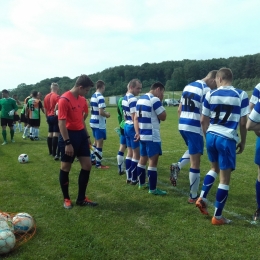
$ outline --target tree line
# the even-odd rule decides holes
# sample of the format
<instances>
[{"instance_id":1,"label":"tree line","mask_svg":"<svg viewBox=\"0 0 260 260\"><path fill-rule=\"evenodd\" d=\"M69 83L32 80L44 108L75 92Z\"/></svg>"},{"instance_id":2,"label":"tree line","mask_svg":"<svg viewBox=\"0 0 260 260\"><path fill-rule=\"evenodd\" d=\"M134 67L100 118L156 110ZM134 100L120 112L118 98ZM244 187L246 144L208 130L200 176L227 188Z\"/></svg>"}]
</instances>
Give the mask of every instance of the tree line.
<instances>
[{"instance_id":1,"label":"tree line","mask_svg":"<svg viewBox=\"0 0 260 260\"><path fill-rule=\"evenodd\" d=\"M134 78L138 78L142 82L143 88L142 92L148 91L150 87L155 81L159 81L164 84L167 91L180 91L190 82L204 78L209 71L218 69L222 67L227 67L232 69L234 77L233 86L248 91L253 90L254 86L260 82L260 53L256 54L236 57L202 60L190 60L186 59L181 61L166 61L159 63L145 63L139 66L128 65L124 65L108 68L100 72L88 75L93 81L102 80L106 83L106 90L103 96L123 95L126 91L126 87L129 81ZM60 93L63 93L68 90L74 85L76 78L72 79L68 77L56 77L54 78L47 78L35 84L27 85L24 83L19 84L16 88L9 90L12 95L17 94L20 100L23 100L34 90L41 92L44 96L50 92L50 86L52 82L58 83L60 87ZM90 92L93 93L94 89Z\"/></svg>"}]
</instances>

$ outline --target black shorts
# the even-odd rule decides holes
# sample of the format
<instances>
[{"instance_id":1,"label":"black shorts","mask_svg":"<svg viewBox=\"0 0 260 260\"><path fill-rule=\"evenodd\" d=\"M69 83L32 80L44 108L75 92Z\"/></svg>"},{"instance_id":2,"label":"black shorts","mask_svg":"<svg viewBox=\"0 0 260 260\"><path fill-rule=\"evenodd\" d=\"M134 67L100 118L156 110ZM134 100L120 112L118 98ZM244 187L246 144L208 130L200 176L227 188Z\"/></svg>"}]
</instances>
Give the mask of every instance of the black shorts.
<instances>
[{"instance_id":1,"label":"black shorts","mask_svg":"<svg viewBox=\"0 0 260 260\"><path fill-rule=\"evenodd\" d=\"M35 127L39 127L40 125L40 119L29 119L28 122L30 126Z\"/></svg>"},{"instance_id":2,"label":"black shorts","mask_svg":"<svg viewBox=\"0 0 260 260\"><path fill-rule=\"evenodd\" d=\"M14 122L19 121L20 121L20 119L19 115L15 114L14 117L14 121L13 119Z\"/></svg>"},{"instance_id":3,"label":"black shorts","mask_svg":"<svg viewBox=\"0 0 260 260\"><path fill-rule=\"evenodd\" d=\"M74 160L76 156L79 157L83 156L86 157L90 157L90 152L88 136L87 135L85 129L77 131L68 130L70 141L74 149L74 153L73 157L71 157L65 154L65 143L62 137L62 135L59 136L59 145L61 153L61 161L64 162L68 162L73 163Z\"/></svg>"},{"instance_id":4,"label":"black shorts","mask_svg":"<svg viewBox=\"0 0 260 260\"><path fill-rule=\"evenodd\" d=\"M14 123L13 119L11 119L1 118L1 126L7 126L12 127L13 125L13 121Z\"/></svg>"},{"instance_id":5,"label":"black shorts","mask_svg":"<svg viewBox=\"0 0 260 260\"><path fill-rule=\"evenodd\" d=\"M51 133L59 133L58 118L57 116L48 116L47 118L47 122L49 127L48 132Z\"/></svg>"},{"instance_id":6,"label":"black shorts","mask_svg":"<svg viewBox=\"0 0 260 260\"><path fill-rule=\"evenodd\" d=\"M21 113L21 122L22 122L27 124L28 122L28 118L26 118L24 113Z\"/></svg>"}]
</instances>

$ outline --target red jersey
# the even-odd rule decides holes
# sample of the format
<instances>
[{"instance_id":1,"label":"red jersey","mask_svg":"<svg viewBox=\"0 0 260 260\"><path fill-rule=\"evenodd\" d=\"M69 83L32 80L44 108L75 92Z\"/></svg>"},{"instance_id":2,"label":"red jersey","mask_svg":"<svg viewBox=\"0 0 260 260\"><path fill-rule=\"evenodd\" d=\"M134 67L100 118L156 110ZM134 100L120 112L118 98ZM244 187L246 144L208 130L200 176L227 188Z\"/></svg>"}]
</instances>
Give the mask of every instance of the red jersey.
<instances>
[{"instance_id":1,"label":"red jersey","mask_svg":"<svg viewBox=\"0 0 260 260\"><path fill-rule=\"evenodd\" d=\"M47 116L51 116L55 115L54 109L60 97L59 95L53 92L52 92L48 94L47 94L44 99L44 106Z\"/></svg>"},{"instance_id":2,"label":"red jersey","mask_svg":"<svg viewBox=\"0 0 260 260\"><path fill-rule=\"evenodd\" d=\"M69 130L80 130L84 129L83 118L84 120L84 113L87 113L88 111L87 103L85 98L81 96L78 96L78 98L74 97L72 93L70 91L66 91L60 98L58 102L58 119L61 120L66 120L66 128Z\"/></svg>"}]
</instances>

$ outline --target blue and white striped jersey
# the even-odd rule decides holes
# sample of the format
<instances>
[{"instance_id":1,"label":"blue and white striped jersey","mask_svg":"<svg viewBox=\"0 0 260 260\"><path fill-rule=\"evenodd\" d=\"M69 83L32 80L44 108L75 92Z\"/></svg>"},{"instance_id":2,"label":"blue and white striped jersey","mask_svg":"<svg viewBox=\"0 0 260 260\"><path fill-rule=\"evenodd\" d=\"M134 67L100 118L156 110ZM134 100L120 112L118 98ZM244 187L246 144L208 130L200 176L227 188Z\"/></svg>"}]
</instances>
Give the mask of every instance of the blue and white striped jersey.
<instances>
[{"instance_id":1,"label":"blue and white striped jersey","mask_svg":"<svg viewBox=\"0 0 260 260\"><path fill-rule=\"evenodd\" d=\"M99 92L96 92L92 95L90 105L91 103L91 110L90 127L93 128L106 129L106 118L102 116L99 115L99 110L100 108L105 109L106 106L103 95Z\"/></svg>"},{"instance_id":2,"label":"blue and white striped jersey","mask_svg":"<svg viewBox=\"0 0 260 260\"><path fill-rule=\"evenodd\" d=\"M203 135L202 128L201 129L200 119L202 108L202 104L205 98L206 93L211 90L210 89L206 84L205 82L201 80L197 80L197 81L191 83L187 85L184 89L182 94L181 101L182 107L179 122L178 129L181 130L197 133L201 135Z\"/></svg>"},{"instance_id":3,"label":"blue and white striped jersey","mask_svg":"<svg viewBox=\"0 0 260 260\"><path fill-rule=\"evenodd\" d=\"M246 92L239 89L236 89L232 86L222 87L222 86L217 89L211 91L206 94L205 100L203 106L202 114L206 116L210 117L210 124L207 132L215 133L215 134L223 136L227 138L232 139L238 142L239 138L237 132L238 125L241 117L246 116L249 112L249 103L248 96Z\"/></svg>"},{"instance_id":4,"label":"blue and white striped jersey","mask_svg":"<svg viewBox=\"0 0 260 260\"><path fill-rule=\"evenodd\" d=\"M250 99L250 103L256 104L260 98L260 83L256 85L253 91L252 95Z\"/></svg>"},{"instance_id":5,"label":"blue and white striped jersey","mask_svg":"<svg viewBox=\"0 0 260 260\"><path fill-rule=\"evenodd\" d=\"M146 93L145 95L141 96L137 102L136 109L136 114L138 117L139 128L140 140L142 141L146 141L161 142L160 131L160 121L157 116L164 112L165 110L159 98L154 96L150 93Z\"/></svg>"},{"instance_id":6,"label":"blue and white striped jersey","mask_svg":"<svg viewBox=\"0 0 260 260\"><path fill-rule=\"evenodd\" d=\"M129 93L127 93L123 98L122 102L122 106L124 113L125 119L125 123L128 124L133 124L133 123L131 115L132 114L136 112L136 107L137 99L133 94Z\"/></svg>"},{"instance_id":7,"label":"blue and white striped jersey","mask_svg":"<svg viewBox=\"0 0 260 260\"><path fill-rule=\"evenodd\" d=\"M249 116L249 119L254 122L256 123L260 123L260 102L258 101L254 107L254 108L251 112Z\"/></svg>"}]
</instances>

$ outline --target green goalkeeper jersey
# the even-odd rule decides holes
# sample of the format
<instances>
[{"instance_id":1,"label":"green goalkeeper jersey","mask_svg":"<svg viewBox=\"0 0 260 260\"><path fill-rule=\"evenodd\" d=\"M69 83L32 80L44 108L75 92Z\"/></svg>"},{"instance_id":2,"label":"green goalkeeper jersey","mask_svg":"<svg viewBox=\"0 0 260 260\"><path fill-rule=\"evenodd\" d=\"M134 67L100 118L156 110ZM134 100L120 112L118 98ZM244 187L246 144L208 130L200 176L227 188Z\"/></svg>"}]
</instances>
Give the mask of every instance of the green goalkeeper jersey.
<instances>
[{"instance_id":1,"label":"green goalkeeper jersey","mask_svg":"<svg viewBox=\"0 0 260 260\"><path fill-rule=\"evenodd\" d=\"M122 104L123 97L121 97L118 101L117 107L118 117L118 123L119 121L120 128L124 129L125 121L124 115L123 111Z\"/></svg>"},{"instance_id":2,"label":"green goalkeeper jersey","mask_svg":"<svg viewBox=\"0 0 260 260\"><path fill-rule=\"evenodd\" d=\"M18 107L15 100L13 98L7 97L9 98L4 98L0 99L0 106L1 114L1 118L10 119L14 119L14 115L10 116L9 115L8 113L13 110L17 111L18 109Z\"/></svg>"}]
</instances>

